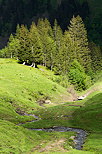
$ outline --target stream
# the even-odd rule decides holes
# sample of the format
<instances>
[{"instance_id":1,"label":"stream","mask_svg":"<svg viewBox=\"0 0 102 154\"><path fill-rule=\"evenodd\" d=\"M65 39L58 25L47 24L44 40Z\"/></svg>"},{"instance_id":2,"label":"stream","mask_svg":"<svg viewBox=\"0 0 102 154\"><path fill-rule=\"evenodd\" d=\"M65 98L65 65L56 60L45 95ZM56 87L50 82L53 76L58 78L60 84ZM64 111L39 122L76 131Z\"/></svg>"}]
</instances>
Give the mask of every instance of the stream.
<instances>
[{"instance_id":1,"label":"stream","mask_svg":"<svg viewBox=\"0 0 102 154\"><path fill-rule=\"evenodd\" d=\"M78 133L77 134L74 138L73 140L75 145L74 148L78 150L82 150L83 146L84 143L87 136L88 135L86 131L81 129L68 127L51 127L53 128L39 129L31 129L33 130L40 131L53 132L51 131L65 132L70 131Z\"/></svg>"},{"instance_id":2,"label":"stream","mask_svg":"<svg viewBox=\"0 0 102 154\"><path fill-rule=\"evenodd\" d=\"M69 131L76 132L77 133L75 137L73 139L74 144L75 144L74 148L78 150L82 150L83 146L83 145L88 134L85 130L77 128L66 127L58 126L60 127L55 126L57 127L48 128L38 129L32 128L34 129L30 128L32 130L40 131L53 132L51 131L65 132ZM29 116L34 116L32 117L36 118L36 120L30 121L27 122L35 122L41 120L38 116L31 114L24 113L24 115ZM17 125L21 125L25 123L20 123Z\"/></svg>"},{"instance_id":3,"label":"stream","mask_svg":"<svg viewBox=\"0 0 102 154\"><path fill-rule=\"evenodd\" d=\"M55 127L49 128L38 129L32 128L34 129L30 128L32 130L40 131L53 132L51 131L65 132L69 131L76 132L76 136L72 136L72 140L73 140L75 146L73 147L78 150L82 150L83 149L83 145L85 142L85 140L88 134L85 130L78 128L65 127L59 126L60 127L55 126L57 127L53 126ZM32 121L27 121L30 122L36 122L42 119L37 116L33 114L29 114L25 113L22 115L31 116L32 116L36 119ZM85 98L87 96L81 96L77 99L80 100L81 100ZM17 125L21 125L25 123L20 123ZM77 105L75 106L79 106L81 105Z\"/></svg>"}]
</instances>

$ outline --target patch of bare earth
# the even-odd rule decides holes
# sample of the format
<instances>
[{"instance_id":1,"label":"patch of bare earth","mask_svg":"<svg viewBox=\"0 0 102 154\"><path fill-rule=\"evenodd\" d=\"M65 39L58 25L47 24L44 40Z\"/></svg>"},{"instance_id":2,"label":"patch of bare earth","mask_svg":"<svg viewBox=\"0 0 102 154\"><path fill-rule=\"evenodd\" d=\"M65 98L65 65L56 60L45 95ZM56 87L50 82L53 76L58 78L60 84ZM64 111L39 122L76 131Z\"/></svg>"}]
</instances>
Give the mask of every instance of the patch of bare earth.
<instances>
[{"instance_id":1,"label":"patch of bare earth","mask_svg":"<svg viewBox=\"0 0 102 154\"><path fill-rule=\"evenodd\" d=\"M64 149L63 145L65 141L65 139L60 139L58 142L57 139L54 143L50 143L44 148L42 148L38 151L40 152L44 152L53 151L59 151L64 152L68 151Z\"/></svg>"},{"instance_id":2,"label":"patch of bare earth","mask_svg":"<svg viewBox=\"0 0 102 154\"><path fill-rule=\"evenodd\" d=\"M52 152L59 151L63 153L64 152L68 152L68 150L64 149L63 144L64 144L66 139L63 138L59 140L55 140L53 143L52 141L50 142L43 148L40 146L37 147L32 150L32 152L38 151L36 152L40 153L45 152L43 153L54 151ZM43 145L43 144L42 143L42 145Z\"/></svg>"}]
</instances>

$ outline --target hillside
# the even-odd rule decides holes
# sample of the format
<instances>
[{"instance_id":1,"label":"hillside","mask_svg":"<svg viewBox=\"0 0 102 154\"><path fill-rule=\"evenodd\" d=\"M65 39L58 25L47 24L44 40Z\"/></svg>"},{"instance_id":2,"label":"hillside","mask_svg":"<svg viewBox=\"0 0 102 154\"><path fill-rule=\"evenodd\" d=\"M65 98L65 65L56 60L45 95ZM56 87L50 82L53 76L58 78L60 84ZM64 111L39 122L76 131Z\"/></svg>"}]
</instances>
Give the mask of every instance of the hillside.
<instances>
[{"instance_id":1,"label":"hillside","mask_svg":"<svg viewBox=\"0 0 102 154\"><path fill-rule=\"evenodd\" d=\"M30 113L34 110L35 110L39 109L42 105L46 104L47 99L51 104L63 101L63 97L66 93L70 98L70 94L67 93L65 88L52 81L53 80L57 81L57 78L58 77L54 76L53 72L47 70L43 68L39 69L35 69L31 67L22 65L21 64L17 64L16 61L8 59L0 59L0 95L1 109L0 113L4 120L4 113L5 115L5 119L8 120L12 121L12 115L14 116L18 115L13 111L15 110L20 113L28 112ZM8 106L9 108L6 107ZM3 117L2 115L3 113Z\"/></svg>"},{"instance_id":2,"label":"hillside","mask_svg":"<svg viewBox=\"0 0 102 154\"><path fill-rule=\"evenodd\" d=\"M78 95L88 95L84 100L79 101L67 102L72 96L66 92L66 88L62 87L58 82L59 77L53 74L54 73L41 66L38 66L39 69L32 68L18 63L14 60L8 59L0 59L0 147L1 145L0 153L8 154L9 153L25 153L29 154L38 153L56 153L83 154L101 154L102 148L102 140L101 136L102 132L102 115L101 117L102 109L102 79L87 90ZM76 128L80 128L87 131L88 135L83 146L83 150L79 150L73 149L74 145L73 136L76 136L75 132L68 131L66 132L53 132L35 131L30 128L54 128L57 126L72 127ZM49 104L44 103L46 100L50 100ZM64 100L67 103L63 103ZM40 103L43 102L44 104Z\"/></svg>"}]
</instances>

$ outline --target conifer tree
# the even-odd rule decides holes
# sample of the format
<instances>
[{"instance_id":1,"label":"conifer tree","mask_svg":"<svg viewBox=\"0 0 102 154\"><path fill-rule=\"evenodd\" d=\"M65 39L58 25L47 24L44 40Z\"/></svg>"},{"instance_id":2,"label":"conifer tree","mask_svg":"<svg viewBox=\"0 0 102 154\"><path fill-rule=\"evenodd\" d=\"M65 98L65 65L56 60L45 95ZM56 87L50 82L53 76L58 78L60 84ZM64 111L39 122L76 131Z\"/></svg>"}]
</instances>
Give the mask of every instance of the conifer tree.
<instances>
[{"instance_id":1,"label":"conifer tree","mask_svg":"<svg viewBox=\"0 0 102 154\"><path fill-rule=\"evenodd\" d=\"M18 39L20 35L20 26L21 25L17 24L15 37L16 38Z\"/></svg>"},{"instance_id":2,"label":"conifer tree","mask_svg":"<svg viewBox=\"0 0 102 154\"><path fill-rule=\"evenodd\" d=\"M16 37L19 41L20 47L19 45L18 58L21 62L27 62L28 61L30 57L29 48L28 36L29 32L26 26L22 25L21 26L21 27L17 29L16 33Z\"/></svg>"},{"instance_id":3,"label":"conifer tree","mask_svg":"<svg viewBox=\"0 0 102 154\"><path fill-rule=\"evenodd\" d=\"M68 31L65 31L64 36L63 34L63 38L61 44L62 44L61 47L61 62L62 60L61 68L62 66L62 71L64 74L68 74L68 72L70 68L71 62L74 60L72 59L76 59L76 55L74 51L73 52L74 47L72 42Z\"/></svg>"},{"instance_id":4,"label":"conifer tree","mask_svg":"<svg viewBox=\"0 0 102 154\"><path fill-rule=\"evenodd\" d=\"M39 34L44 36L45 35L49 35L47 36L53 37L53 32L49 21L47 21L49 20L45 18L45 20L43 19L39 19L37 25L37 29L38 27Z\"/></svg>"},{"instance_id":5,"label":"conifer tree","mask_svg":"<svg viewBox=\"0 0 102 154\"><path fill-rule=\"evenodd\" d=\"M35 64L39 64L42 63L43 56L42 58L43 54L42 56L42 43L40 39L40 34L39 36L38 30L35 24L33 22L30 28L29 37L29 47L30 59L29 59L31 63L32 61L32 64L35 68Z\"/></svg>"},{"instance_id":6,"label":"conifer tree","mask_svg":"<svg viewBox=\"0 0 102 154\"><path fill-rule=\"evenodd\" d=\"M98 71L102 70L102 55L100 46L96 46L96 44L92 42L90 44L89 42L89 47L91 51L91 55L92 63L91 61L92 65L92 69L95 71L93 72Z\"/></svg>"},{"instance_id":7,"label":"conifer tree","mask_svg":"<svg viewBox=\"0 0 102 154\"><path fill-rule=\"evenodd\" d=\"M56 46L57 53L61 48L61 44L63 36L63 34L62 30L58 24L56 18L54 23L53 30L53 36Z\"/></svg>"},{"instance_id":8,"label":"conifer tree","mask_svg":"<svg viewBox=\"0 0 102 154\"><path fill-rule=\"evenodd\" d=\"M16 38L11 34L9 39L7 47L8 51L8 53L10 56L10 58L17 58L18 57L19 45L19 40Z\"/></svg>"},{"instance_id":9,"label":"conifer tree","mask_svg":"<svg viewBox=\"0 0 102 154\"><path fill-rule=\"evenodd\" d=\"M43 43L44 47L43 45L44 49L45 61L45 66L49 67L52 71L55 64L55 53L56 49L54 40L50 37L48 36L46 36L45 39L46 39L44 45Z\"/></svg>"},{"instance_id":10,"label":"conifer tree","mask_svg":"<svg viewBox=\"0 0 102 154\"><path fill-rule=\"evenodd\" d=\"M53 37L55 44L56 49L55 54L55 55L54 70L56 74L61 74L62 70L61 66L62 67L61 65L62 63L61 64L62 60L61 56L61 52L62 46L61 48L62 45L63 33L59 25L58 24L56 18L54 23L53 30Z\"/></svg>"},{"instance_id":11,"label":"conifer tree","mask_svg":"<svg viewBox=\"0 0 102 154\"><path fill-rule=\"evenodd\" d=\"M83 22L80 16L74 17L74 15L70 22L69 31L70 36L73 44L74 46L74 52L76 52L77 58L77 59L82 66L85 66L83 67L87 70L86 71L91 67L90 64L91 64L90 51L88 47L87 31L86 30Z\"/></svg>"},{"instance_id":12,"label":"conifer tree","mask_svg":"<svg viewBox=\"0 0 102 154\"><path fill-rule=\"evenodd\" d=\"M44 19L39 19L37 26L39 34L40 34L40 38L42 43L42 47L43 59L43 65L48 67L52 69L50 70L52 70L54 64L55 52L55 44L53 38L53 32L49 22L47 19L43 20Z\"/></svg>"},{"instance_id":13,"label":"conifer tree","mask_svg":"<svg viewBox=\"0 0 102 154\"><path fill-rule=\"evenodd\" d=\"M14 38L12 34L11 34L9 38L8 45L9 50L10 54L10 58L13 58L13 52L15 52L11 49L13 48L11 41L12 42Z\"/></svg>"},{"instance_id":14,"label":"conifer tree","mask_svg":"<svg viewBox=\"0 0 102 154\"><path fill-rule=\"evenodd\" d=\"M46 31L49 37L50 36L52 39L53 37L53 31L50 23L47 18L45 18L44 23Z\"/></svg>"}]
</instances>

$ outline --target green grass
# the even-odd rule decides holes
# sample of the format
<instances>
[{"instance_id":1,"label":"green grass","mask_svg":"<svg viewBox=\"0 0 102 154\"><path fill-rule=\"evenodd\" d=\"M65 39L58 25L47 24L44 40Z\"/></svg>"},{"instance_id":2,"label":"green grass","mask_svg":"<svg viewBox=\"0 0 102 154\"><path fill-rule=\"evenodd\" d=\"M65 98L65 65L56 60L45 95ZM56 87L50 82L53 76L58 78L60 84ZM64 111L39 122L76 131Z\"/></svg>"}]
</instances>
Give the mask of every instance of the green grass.
<instances>
[{"instance_id":1,"label":"green grass","mask_svg":"<svg viewBox=\"0 0 102 154\"><path fill-rule=\"evenodd\" d=\"M36 69L16 63L16 61L8 59L0 59L0 120L0 153L8 154L11 153L23 154L39 153L43 152L44 153L58 153L81 154L101 154L102 152L102 92L102 80L101 80L93 86L83 93L79 94L81 95L85 93L91 93L88 97L81 101L71 102L61 104L58 102L62 102L62 98L61 95L66 94L70 95L65 91L67 90L60 85L62 79L43 67L39 66L39 69ZM85 143L82 151L73 149L73 143L70 139L71 135L72 136L76 134L72 132L50 132L34 131L25 128L46 128L54 126L63 126L80 128L84 129L88 131L88 136ZM33 117L29 116L22 116L16 113L16 110L24 112L33 113L41 118L41 120L31 123L27 122L35 119ZM39 106L37 101L43 99L50 99L53 104L48 104L43 107ZM18 126L15 124L22 123L28 123ZM62 144L57 145L61 140L63 140Z\"/></svg>"},{"instance_id":2,"label":"green grass","mask_svg":"<svg viewBox=\"0 0 102 154\"><path fill-rule=\"evenodd\" d=\"M57 101L58 95L60 100L61 100L61 96L59 96L63 93L67 93L65 88L64 88L46 77L46 74L44 75L41 70L32 68L30 67L19 64L17 64L14 60L4 59L0 59L0 102L2 105L2 102L6 102L9 104L10 104L18 110L21 110L27 112L32 112L32 110L36 110L40 108L39 103L38 105L38 100L46 99L50 99L52 102ZM3 105L4 107L4 104Z\"/></svg>"},{"instance_id":3,"label":"green grass","mask_svg":"<svg viewBox=\"0 0 102 154\"><path fill-rule=\"evenodd\" d=\"M41 109L35 113L43 119L39 121L34 123L28 123L24 125L24 127L33 128L45 128L55 126L64 126L80 128L87 130L88 134L88 136L84 145L83 151L84 150L88 152L93 152L96 154L101 154L102 152L102 93L99 91L93 93L88 96L88 98L82 101L78 102L79 101L72 103L67 103L44 109ZM68 106L72 104L73 105L81 105L84 107L74 106Z\"/></svg>"},{"instance_id":4,"label":"green grass","mask_svg":"<svg viewBox=\"0 0 102 154\"><path fill-rule=\"evenodd\" d=\"M31 128L48 128L54 126L72 126L70 122L70 119L72 119L72 115L73 113L78 107L69 106L70 103L66 103L66 104L59 105L47 108L41 109L40 109L36 112L34 113L42 119L37 122L24 124L23 126Z\"/></svg>"},{"instance_id":5,"label":"green grass","mask_svg":"<svg viewBox=\"0 0 102 154\"><path fill-rule=\"evenodd\" d=\"M34 135L36 139L37 137L37 135L33 133L32 132L25 129L21 127L17 126L10 122L2 120L0 120L0 148L1 146L0 151L0 153L5 153L3 154L8 153L6 154L13 153L24 153L29 150L33 147L34 137L33 139ZM38 138L39 140L39 135Z\"/></svg>"},{"instance_id":6,"label":"green grass","mask_svg":"<svg viewBox=\"0 0 102 154\"><path fill-rule=\"evenodd\" d=\"M85 151L86 150L95 152L97 154L101 154L102 152L102 94L101 92L97 92L91 95L92 97L88 99L85 103L85 107L81 108L77 110L73 113L73 117L74 117L72 121L72 125L75 127L79 127L84 129L88 131L89 133L89 135L84 146Z\"/></svg>"},{"instance_id":7,"label":"green grass","mask_svg":"<svg viewBox=\"0 0 102 154\"><path fill-rule=\"evenodd\" d=\"M56 149L57 143L54 147L54 144L52 143L57 142L62 139L65 140L62 144L63 147L67 150L71 150L72 148L71 146L73 145L71 139L70 141L70 137L74 135L74 133L72 132L51 132L35 131L26 129L20 126L16 126L16 125L8 121L2 120L0 120L0 153L7 154L12 153L23 154L28 153L26 154L34 153L38 153L45 148L49 150L49 146L52 144L54 148L51 148L51 151L59 151L60 148L59 146L59 149Z\"/></svg>"},{"instance_id":8,"label":"green grass","mask_svg":"<svg viewBox=\"0 0 102 154\"><path fill-rule=\"evenodd\" d=\"M34 120L34 117L29 116L20 116L20 115L16 113L16 110L20 112L26 112L30 113L39 109L42 108L37 102L38 100L43 99L50 99L52 103L57 101L59 97L60 101L61 101L61 96L62 94L66 94L66 89L59 85L56 81L56 76L52 73L54 72L49 71L42 67L44 71L19 64L17 64L15 60L7 59L0 59L0 120L0 153L8 153L6 154L13 153L25 153L23 154L30 152L32 153L32 149L36 148L40 145L40 148L44 147L50 140L54 142L55 139L58 140L63 137L68 138L73 134L72 132L64 133L58 133L38 132L26 129L20 126L14 125L16 124L23 123L29 121ZM69 150L70 148L69 141L67 139L68 144ZM40 144L41 142L42 144L41 146Z\"/></svg>"},{"instance_id":9,"label":"green grass","mask_svg":"<svg viewBox=\"0 0 102 154\"><path fill-rule=\"evenodd\" d=\"M76 126L76 123L78 127L80 124L81 128L82 128L86 129L90 131L101 131L102 125L102 93L98 92L100 93L95 92L97 93L94 93L94 96L92 93L91 98L89 98L84 104L86 105L82 108L78 109L73 113L73 117L76 117L73 120L73 124L74 122Z\"/></svg>"},{"instance_id":10,"label":"green grass","mask_svg":"<svg viewBox=\"0 0 102 154\"><path fill-rule=\"evenodd\" d=\"M15 112L15 108L8 102L5 102L3 99L0 103L0 119L10 121L14 123L23 123L27 121L30 121L34 119L34 117L28 116L30 117L26 116L21 116Z\"/></svg>"}]
</instances>

